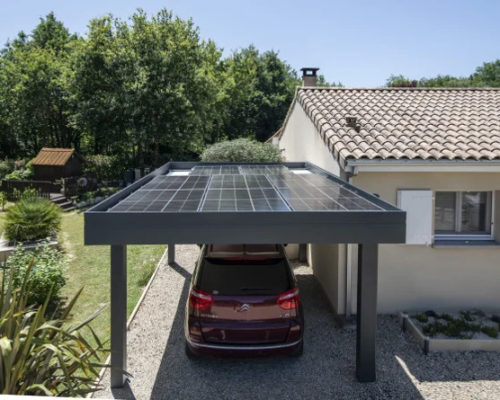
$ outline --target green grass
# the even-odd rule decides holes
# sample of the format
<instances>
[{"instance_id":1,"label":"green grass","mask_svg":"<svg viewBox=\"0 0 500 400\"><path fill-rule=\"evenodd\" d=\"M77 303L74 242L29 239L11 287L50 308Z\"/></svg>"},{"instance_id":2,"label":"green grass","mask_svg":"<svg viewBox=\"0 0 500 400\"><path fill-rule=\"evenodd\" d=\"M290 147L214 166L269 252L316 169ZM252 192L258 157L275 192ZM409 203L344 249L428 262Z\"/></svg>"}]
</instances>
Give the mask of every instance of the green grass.
<instances>
[{"instance_id":1,"label":"green grass","mask_svg":"<svg viewBox=\"0 0 500 400\"><path fill-rule=\"evenodd\" d=\"M63 215L61 232L59 240L68 260L67 282L62 292L66 296L71 297L83 286L84 290L73 310L74 319L82 320L104 306L109 306L91 325L102 340L109 338L110 316L109 304L110 298L110 246L83 246L83 214L75 212ZM128 246L128 281L127 288L128 292L127 315L130 315L142 293L143 287L147 282L167 246Z\"/></svg>"}]
</instances>

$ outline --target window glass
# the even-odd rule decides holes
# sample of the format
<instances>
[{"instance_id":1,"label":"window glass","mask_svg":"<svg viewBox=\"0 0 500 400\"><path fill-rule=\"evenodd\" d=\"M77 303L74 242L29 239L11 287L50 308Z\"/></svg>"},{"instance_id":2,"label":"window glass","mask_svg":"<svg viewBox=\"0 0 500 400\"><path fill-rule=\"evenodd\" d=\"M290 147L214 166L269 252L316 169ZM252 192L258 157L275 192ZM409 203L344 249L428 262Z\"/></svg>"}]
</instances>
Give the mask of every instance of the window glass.
<instances>
[{"instance_id":1,"label":"window glass","mask_svg":"<svg viewBox=\"0 0 500 400\"><path fill-rule=\"evenodd\" d=\"M461 232L464 233L473 233L478 232L480 233L489 232L489 227L487 223L487 217L488 193L484 192L462 192L461 219L462 227Z\"/></svg>"},{"instance_id":2,"label":"window glass","mask_svg":"<svg viewBox=\"0 0 500 400\"><path fill-rule=\"evenodd\" d=\"M288 267L284 259L272 259L260 261L243 261L237 262L230 260L206 259L202 266L201 275L198 284L199 289L215 295L233 295L237 296L256 295L278 295L290 289L291 287L287 269Z\"/></svg>"},{"instance_id":3,"label":"window glass","mask_svg":"<svg viewBox=\"0 0 500 400\"><path fill-rule=\"evenodd\" d=\"M456 192L436 192L435 201L435 228L436 232L442 233L451 232L455 232L456 210Z\"/></svg>"}]
</instances>

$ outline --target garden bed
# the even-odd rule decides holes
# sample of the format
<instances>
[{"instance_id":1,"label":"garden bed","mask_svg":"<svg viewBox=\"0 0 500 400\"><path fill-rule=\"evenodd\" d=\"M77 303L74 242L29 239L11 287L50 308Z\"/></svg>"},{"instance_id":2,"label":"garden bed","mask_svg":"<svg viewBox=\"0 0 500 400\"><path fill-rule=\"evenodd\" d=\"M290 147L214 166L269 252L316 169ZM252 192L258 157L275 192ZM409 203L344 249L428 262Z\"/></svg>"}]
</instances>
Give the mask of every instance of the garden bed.
<instances>
[{"instance_id":1,"label":"garden bed","mask_svg":"<svg viewBox=\"0 0 500 400\"><path fill-rule=\"evenodd\" d=\"M470 311L448 312L437 313L433 311L429 311L409 314L403 313L399 314L399 321L404 331L408 330L417 340L423 349L425 353L432 351L450 351L489 350L500 351L500 337L499 332L500 316L495 314L487 314L479 310L468 310Z\"/></svg>"},{"instance_id":2,"label":"garden bed","mask_svg":"<svg viewBox=\"0 0 500 400\"><path fill-rule=\"evenodd\" d=\"M11 242L4 238L4 233L1 233L0 240L0 265L6 263L7 259L11 256L17 246L14 242ZM50 248L58 248L58 242L57 237L53 237L48 240L32 242L24 243L20 245L24 249L33 249L40 248L48 246Z\"/></svg>"}]
</instances>

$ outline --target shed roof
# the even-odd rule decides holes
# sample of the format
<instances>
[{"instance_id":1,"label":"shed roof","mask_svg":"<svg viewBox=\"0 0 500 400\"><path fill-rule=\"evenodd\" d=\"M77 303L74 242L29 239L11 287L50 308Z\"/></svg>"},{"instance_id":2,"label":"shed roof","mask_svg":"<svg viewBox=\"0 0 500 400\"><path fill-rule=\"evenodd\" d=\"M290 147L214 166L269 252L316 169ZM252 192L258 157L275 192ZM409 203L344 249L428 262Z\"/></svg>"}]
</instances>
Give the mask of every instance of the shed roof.
<instances>
[{"instance_id":1,"label":"shed roof","mask_svg":"<svg viewBox=\"0 0 500 400\"><path fill-rule=\"evenodd\" d=\"M339 160L379 159L384 160L392 159L477 160L500 160L500 90L489 88L468 88L464 89L450 88L378 88L374 89L358 88L308 88L297 88L296 101L300 104L312 121L325 142ZM346 117L356 117L355 124L347 125Z\"/></svg>"},{"instance_id":2,"label":"shed roof","mask_svg":"<svg viewBox=\"0 0 500 400\"><path fill-rule=\"evenodd\" d=\"M32 163L33 165L54 166L63 166L66 164L73 154L76 154L74 149L54 148L42 148L38 154L33 160Z\"/></svg>"}]
</instances>

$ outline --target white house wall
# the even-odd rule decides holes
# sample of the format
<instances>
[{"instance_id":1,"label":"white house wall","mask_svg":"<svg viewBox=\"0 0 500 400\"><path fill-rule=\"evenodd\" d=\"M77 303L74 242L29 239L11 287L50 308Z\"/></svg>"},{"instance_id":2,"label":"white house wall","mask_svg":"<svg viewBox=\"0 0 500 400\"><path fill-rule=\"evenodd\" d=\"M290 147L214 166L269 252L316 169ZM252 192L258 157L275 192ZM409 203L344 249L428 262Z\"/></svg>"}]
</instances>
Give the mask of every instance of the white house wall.
<instances>
[{"instance_id":1,"label":"white house wall","mask_svg":"<svg viewBox=\"0 0 500 400\"><path fill-rule=\"evenodd\" d=\"M486 248L435 248L423 245L380 245L379 260L378 313L394 313L400 311L411 311L433 309L467 309L476 308L498 312L500 308L500 247ZM494 233L497 240L500 239L500 202L498 198L500 187L500 173L395 173L366 172L354 177L353 184L363 189L378 194L384 199L396 205L397 189L422 189L460 191L496 191L494 211L495 221ZM356 254L353 254L353 296L352 311L356 310Z\"/></svg>"},{"instance_id":2,"label":"white house wall","mask_svg":"<svg viewBox=\"0 0 500 400\"><path fill-rule=\"evenodd\" d=\"M279 146L286 161L308 161L335 175L343 177L343 172L314 126L300 105L295 103L284 131L279 142ZM327 244L328 238L325 238L325 244L313 244L308 246L308 261L316 278L320 283L331 306L338 313L342 315L345 311L345 266L344 262L345 256L345 245Z\"/></svg>"},{"instance_id":3,"label":"white house wall","mask_svg":"<svg viewBox=\"0 0 500 400\"><path fill-rule=\"evenodd\" d=\"M328 171L338 176L340 175L340 168L333 156L328 147L318 133L315 127L300 105L295 103L282 136L279 142L279 147L287 161L293 162L307 161L313 163L319 167Z\"/></svg>"}]
</instances>

